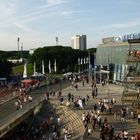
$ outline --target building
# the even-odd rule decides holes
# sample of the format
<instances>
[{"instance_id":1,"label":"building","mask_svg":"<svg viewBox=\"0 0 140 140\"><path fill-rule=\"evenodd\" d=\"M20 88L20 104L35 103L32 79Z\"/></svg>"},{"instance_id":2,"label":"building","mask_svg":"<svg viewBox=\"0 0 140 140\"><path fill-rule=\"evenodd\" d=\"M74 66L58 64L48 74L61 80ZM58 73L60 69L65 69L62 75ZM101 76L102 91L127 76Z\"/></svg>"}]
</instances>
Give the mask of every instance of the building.
<instances>
[{"instance_id":1,"label":"building","mask_svg":"<svg viewBox=\"0 0 140 140\"><path fill-rule=\"evenodd\" d=\"M13 63L14 64L19 63L23 63L27 60L25 58L21 58L19 59L7 59L7 61Z\"/></svg>"},{"instance_id":2,"label":"building","mask_svg":"<svg viewBox=\"0 0 140 140\"><path fill-rule=\"evenodd\" d=\"M75 49L86 50L87 46L86 39L86 35L80 35L82 36L78 35L74 35L76 36L72 36L71 43L73 49Z\"/></svg>"},{"instance_id":3,"label":"building","mask_svg":"<svg viewBox=\"0 0 140 140\"><path fill-rule=\"evenodd\" d=\"M35 48L31 49L29 51L30 56L31 55L33 55L35 50L37 49Z\"/></svg>"},{"instance_id":4,"label":"building","mask_svg":"<svg viewBox=\"0 0 140 140\"><path fill-rule=\"evenodd\" d=\"M136 34L131 34L122 36L112 37L102 39L102 44L100 44L97 46L96 61L96 65L102 67L100 66L107 67L112 67L110 71L112 74L112 81L116 83L120 82L119 83L124 81L126 70L127 72L128 66L127 60L130 47L133 49L132 54L136 49L138 53L140 49L140 43L130 43L129 40L133 40L136 39L140 40L140 33ZM132 66L133 68L133 63ZM138 68L139 69L140 71L140 68Z\"/></svg>"}]
</instances>

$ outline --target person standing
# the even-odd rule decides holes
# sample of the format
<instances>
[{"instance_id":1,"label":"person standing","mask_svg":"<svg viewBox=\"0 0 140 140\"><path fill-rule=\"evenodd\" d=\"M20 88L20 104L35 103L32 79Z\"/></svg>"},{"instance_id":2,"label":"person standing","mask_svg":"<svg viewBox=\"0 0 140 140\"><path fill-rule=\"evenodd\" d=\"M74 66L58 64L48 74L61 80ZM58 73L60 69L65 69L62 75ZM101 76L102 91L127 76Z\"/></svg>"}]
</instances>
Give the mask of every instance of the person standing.
<instances>
[{"instance_id":1,"label":"person standing","mask_svg":"<svg viewBox=\"0 0 140 140\"><path fill-rule=\"evenodd\" d=\"M70 103L71 97L71 93L68 93L68 99Z\"/></svg>"},{"instance_id":2,"label":"person standing","mask_svg":"<svg viewBox=\"0 0 140 140\"><path fill-rule=\"evenodd\" d=\"M140 124L140 112L138 115L138 124Z\"/></svg>"}]
</instances>

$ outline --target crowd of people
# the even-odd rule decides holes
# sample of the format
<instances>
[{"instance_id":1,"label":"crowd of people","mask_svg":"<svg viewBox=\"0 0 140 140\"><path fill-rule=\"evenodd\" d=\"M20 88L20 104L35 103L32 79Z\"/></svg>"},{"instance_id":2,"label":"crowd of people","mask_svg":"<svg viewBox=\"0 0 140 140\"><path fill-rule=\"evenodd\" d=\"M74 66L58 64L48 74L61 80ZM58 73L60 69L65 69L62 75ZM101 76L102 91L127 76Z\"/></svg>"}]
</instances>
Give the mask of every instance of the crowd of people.
<instances>
[{"instance_id":1,"label":"crowd of people","mask_svg":"<svg viewBox=\"0 0 140 140\"><path fill-rule=\"evenodd\" d=\"M29 122L28 124L25 122L22 123L14 129L9 132L2 140L59 140L60 136L60 132L57 126L57 124L56 126L52 117L49 118L40 122L34 123L36 124L32 124Z\"/></svg>"},{"instance_id":2,"label":"crowd of people","mask_svg":"<svg viewBox=\"0 0 140 140\"><path fill-rule=\"evenodd\" d=\"M125 128L121 131L120 132L116 131L114 126L113 123L110 124L107 117L104 118L103 114L107 115L105 116L114 115L114 121L118 120L118 115L121 123L120 125L125 123L125 118L127 118L130 116L131 119L135 119L134 112L127 107L122 107L121 109L117 109L115 108L116 100L114 97L110 99L111 98L99 98L98 95L98 89L97 85L93 82L91 84L91 93L87 94L86 93L84 97L82 96L77 96L75 92L75 94L70 92L67 94L67 98L63 96L61 89L57 92L54 90L47 91L45 94L45 98L47 102L50 98L50 96L54 96L55 97L59 100L59 104L64 105L64 100L66 100L66 106L71 107L71 106L76 109L79 109L84 110L84 109L91 98L95 99L95 103L93 103L91 110L93 111L85 112L83 110L82 118L83 124L87 133L88 136L92 134L96 130L100 132L100 140L140 140L140 132L138 131L137 130L136 134L130 135L126 129ZM31 139L31 137L36 140L37 139L45 140L47 137L45 133L46 131L51 129L51 134L49 140L57 140L60 138L60 134L59 130L55 124L50 123L51 118L48 122L48 120L42 122L38 125L34 125L31 127L29 135L28 136L28 132L25 138L25 134L24 136L19 135L20 139L17 137L15 140L19 139L20 140ZM20 98L15 102L16 108L17 110L21 108L22 110L22 106L26 103L32 102L32 97L30 94L26 94L29 92L24 91L24 93L21 98ZM70 134L68 130L68 128L63 128L64 138L64 140L70 140ZM72 86L76 93L80 89L78 85L77 82L72 81ZM22 131L27 129L21 126L19 130L19 134L23 134ZM85 84L85 80L82 80L82 85L84 88ZM138 115L138 123L140 123L140 115ZM86 80L86 83L89 84L89 80ZM60 124L60 120L59 118L58 125L59 126Z\"/></svg>"},{"instance_id":3,"label":"crowd of people","mask_svg":"<svg viewBox=\"0 0 140 140\"><path fill-rule=\"evenodd\" d=\"M93 99L96 98L94 99L98 102L93 105L93 111L87 113L83 113L82 117L83 123L88 134L89 135L96 129L98 129L100 132L100 139L103 140L139 140L140 138L140 134L138 130L137 133L132 135L130 135L126 129L125 129L120 132L116 132L114 126L113 128L113 124L109 124L107 116L103 121L102 113L103 114L110 115L114 115L114 121L119 119L121 124L124 124L126 118L133 119L135 118L134 112L127 107L117 108L115 106L116 101L114 97L110 99L111 98L105 98L101 99L97 98L98 94L98 89L95 83L93 82L91 85L91 95ZM85 105L86 107L86 102L88 102L91 97L88 94L84 97L76 96L76 94L74 94L68 93L67 97L69 104L68 102L68 106L69 106L73 103L74 108L80 109L84 109ZM78 84L73 82L72 83L72 87L74 87L76 92L78 89ZM62 97L60 101L60 102L64 102L64 98ZM140 121L140 115L138 115L138 124ZM85 81L82 81L82 85L85 86ZM88 85L88 82L87 83Z\"/></svg>"}]
</instances>

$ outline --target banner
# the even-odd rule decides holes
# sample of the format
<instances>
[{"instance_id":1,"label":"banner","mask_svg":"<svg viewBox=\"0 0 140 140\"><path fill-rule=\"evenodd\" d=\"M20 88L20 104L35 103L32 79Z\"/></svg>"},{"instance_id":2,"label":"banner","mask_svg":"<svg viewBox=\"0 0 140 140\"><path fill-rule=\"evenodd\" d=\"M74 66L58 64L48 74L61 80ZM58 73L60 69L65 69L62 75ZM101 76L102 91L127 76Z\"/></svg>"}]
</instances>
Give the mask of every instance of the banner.
<instances>
[{"instance_id":1,"label":"banner","mask_svg":"<svg viewBox=\"0 0 140 140\"><path fill-rule=\"evenodd\" d=\"M24 67L23 78L27 78L27 64L25 63Z\"/></svg>"},{"instance_id":2,"label":"banner","mask_svg":"<svg viewBox=\"0 0 140 140\"><path fill-rule=\"evenodd\" d=\"M51 63L49 59L49 73L51 73Z\"/></svg>"},{"instance_id":3,"label":"banner","mask_svg":"<svg viewBox=\"0 0 140 140\"><path fill-rule=\"evenodd\" d=\"M42 59L42 74L45 74L44 67L44 61Z\"/></svg>"},{"instance_id":4,"label":"banner","mask_svg":"<svg viewBox=\"0 0 140 140\"><path fill-rule=\"evenodd\" d=\"M55 58L54 67L54 72L58 71L57 70L56 64L56 60Z\"/></svg>"}]
</instances>

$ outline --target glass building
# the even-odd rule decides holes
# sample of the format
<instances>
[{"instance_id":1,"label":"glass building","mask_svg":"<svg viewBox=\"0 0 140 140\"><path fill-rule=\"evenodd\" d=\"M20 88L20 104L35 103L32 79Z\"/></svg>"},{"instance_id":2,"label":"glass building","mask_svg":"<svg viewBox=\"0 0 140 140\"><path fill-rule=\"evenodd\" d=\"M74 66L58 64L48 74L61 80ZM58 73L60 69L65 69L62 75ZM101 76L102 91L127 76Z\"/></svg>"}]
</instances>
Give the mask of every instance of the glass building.
<instances>
[{"instance_id":1,"label":"glass building","mask_svg":"<svg viewBox=\"0 0 140 140\"><path fill-rule=\"evenodd\" d=\"M102 44L101 44L97 46L96 61L96 65L99 66L107 66L105 67L112 65L112 69L110 70L112 74L112 76L111 80L116 83L119 82L123 82L124 80L124 76L128 66L127 60L128 54L129 49L130 51L130 45L132 50L140 50L140 43L131 44L131 45L127 42L129 41L122 41L120 40L114 41L113 37L109 38L106 38L102 40ZM134 65L134 63L131 64Z\"/></svg>"}]
</instances>

